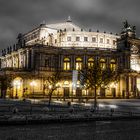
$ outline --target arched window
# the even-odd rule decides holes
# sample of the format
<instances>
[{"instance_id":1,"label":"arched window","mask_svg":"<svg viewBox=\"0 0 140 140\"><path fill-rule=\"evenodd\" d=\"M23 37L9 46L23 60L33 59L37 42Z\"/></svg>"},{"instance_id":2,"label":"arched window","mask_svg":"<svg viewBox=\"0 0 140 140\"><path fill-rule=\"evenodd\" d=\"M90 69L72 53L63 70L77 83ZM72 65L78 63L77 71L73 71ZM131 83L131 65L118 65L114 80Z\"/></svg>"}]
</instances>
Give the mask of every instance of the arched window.
<instances>
[{"instance_id":1,"label":"arched window","mask_svg":"<svg viewBox=\"0 0 140 140\"><path fill-rule=\"evenodd\" d=\"M69 81L64 81L64 85L69 85L70 84Z\"/></svg>"},{"instance_id":2,"label":"arched window","mask_svg":"<svg viewBox=\"0 0 140 140\"><path fill-rule=\"evenodd\" d=\"M80 57L76 58L76 70L81 70L82 68L82 58L78 58Z\"/></svg>"},{"instance_id":3,"label":"arched window","mask_svg":"<svg viewBox=\"0 0 140 140\"><path fill-rule=\"evenodd\" d=\"M102 69L105 69L106 67L106 63L105 59L100 59L100 65Z\"/></svg>"},{"instance_id":4,"label":"arched window","mask_svg":"<svg viewBox=\"0 0 140 140\"><path fill-rule=\"evenodd\" d=\"M88 65L89 69L91 67L93 67L94 61L94 59L93 58L89 58L88 61Z\"/></svg>"},{"instance_id":5,"label":"arched window","mask_svg":"<svg viewBox=\"0 0 140 140\"><path fill-rule=\"evenodd\" d=\"M64 70L70 70L70 58L66 58L68 57L64 58L63 67Z\"/></svg>"},{"instance_id":6,"label":"arched window","mask_svg":"<svg viewBox=\"0 0 140 140\"><path fill-rule=\"evenodd\" d=\"M111 58L110 65L111 70L114 70L112 71L116 70L116 62L113 58L112 60Z\"/></svg>"}]
</instances>

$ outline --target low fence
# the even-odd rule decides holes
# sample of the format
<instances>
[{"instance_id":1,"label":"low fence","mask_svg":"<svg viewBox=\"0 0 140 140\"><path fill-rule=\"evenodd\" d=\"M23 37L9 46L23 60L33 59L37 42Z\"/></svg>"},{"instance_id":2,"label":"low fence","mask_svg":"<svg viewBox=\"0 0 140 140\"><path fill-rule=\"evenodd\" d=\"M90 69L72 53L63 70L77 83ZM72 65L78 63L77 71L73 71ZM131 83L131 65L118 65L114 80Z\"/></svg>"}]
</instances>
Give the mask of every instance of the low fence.
<instances>
[{"instance_id":1,"label":"low fence","mask_svg":"<svg viewBox=\"0 0 140 140\"><path fill-rule=\"evenodd\" d=\"M1 104L0 107L0 116L6 115L10 115L15 114L21 115L38 114L46 114L50 115L65 114L70 114L68 113L77 114L82 114L82 113L86 115L92 114L102 116L108 116L106 115L113 116L113 115L120 116L140 116L140 112L123 110L115 109L109 108L111 109L102 109L98 108L97 110L94 110L94 108L82 106L74 105L53 105L53 104L49 107L45 104L33 104L27 103L29 104Z\"/></svg>"}]
</instances>

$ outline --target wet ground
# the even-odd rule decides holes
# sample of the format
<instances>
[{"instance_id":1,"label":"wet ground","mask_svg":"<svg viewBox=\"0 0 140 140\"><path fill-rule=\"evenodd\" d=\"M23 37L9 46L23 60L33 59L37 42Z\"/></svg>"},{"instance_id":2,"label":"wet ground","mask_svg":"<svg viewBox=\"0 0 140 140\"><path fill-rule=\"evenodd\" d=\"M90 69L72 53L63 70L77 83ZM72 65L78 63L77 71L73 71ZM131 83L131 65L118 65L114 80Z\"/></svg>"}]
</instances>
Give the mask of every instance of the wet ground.
<instances>
[{"instance_id":1,"label":"wet ground","mask_svg":"<svg viewBox=\"0 0 140 140\"><path fill-rule=\"evenodd\" d=\"M0 140L140 140L140 121L132 120L134 121L99 121L95 122L71 123L58 124L40 125L34 125L14 126L0 126Z\"/></svg>"}]
</instances>

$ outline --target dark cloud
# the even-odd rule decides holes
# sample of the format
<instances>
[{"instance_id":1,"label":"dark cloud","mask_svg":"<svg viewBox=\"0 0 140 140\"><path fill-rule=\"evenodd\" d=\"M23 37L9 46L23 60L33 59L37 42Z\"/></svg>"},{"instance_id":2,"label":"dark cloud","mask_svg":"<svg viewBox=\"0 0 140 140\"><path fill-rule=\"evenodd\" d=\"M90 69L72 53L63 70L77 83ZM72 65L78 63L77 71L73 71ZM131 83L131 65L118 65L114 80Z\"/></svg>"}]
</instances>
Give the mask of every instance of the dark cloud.
<instances>
[{"instance_id":1,"label":"dark cloud","mask_svg":"<svg viewBox=\"0 0 140 140\"><path fill-rule=\"evenodd\" d=\"M48 24L52 22L60 22L64 21L67 17L70 14L75 23L79 25L83 28L91 28L95 31L98 29L102 31L112 32L117 33L115 32L120 32L122 24L122 20L123 22L127 18L131 25L136 25L137 29L137 33L139 36L140 32L140 24L139 26L140 21L139 17L140 9L139 10L140 1L138 0L10 0L12 1L6 0L0 0L0 34L1 32L0 39L0 47L3 48L9 46L7 45L12 45L15 41L17 34L21 32L24 33L39 25L41 22L45 20Z\"/></svg>"}]
</instances>

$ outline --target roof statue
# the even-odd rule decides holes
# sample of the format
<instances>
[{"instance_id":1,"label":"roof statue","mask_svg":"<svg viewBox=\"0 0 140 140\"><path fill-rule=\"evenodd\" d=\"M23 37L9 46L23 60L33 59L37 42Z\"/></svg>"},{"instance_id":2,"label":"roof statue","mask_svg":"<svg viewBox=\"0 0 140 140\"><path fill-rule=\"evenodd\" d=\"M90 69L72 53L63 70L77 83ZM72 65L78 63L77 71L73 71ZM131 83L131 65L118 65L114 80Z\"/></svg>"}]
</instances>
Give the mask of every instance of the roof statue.
<instances>
[{"instance_id":1,"label":"roof statue","mask_svg":"<svg viewBox=\"0 0 140 140\"><path fill-rule=\"evenodd\" d=\"M123 30L124 32L128 31L135 32L136 28L136 26L131 26L130 23L129 25L127 20L126 19L123 23Z\"/></svg>"},{"instance_id":2,"label":"roof statue","mask_svg":"<svg viewBox=\"0 0 140 140\"><path fill-rule=\"evenodd\" d=\"M40 24L40 26L47 24L46 23L46 21L44 19Z\"/></svg>"},{"instance_id":3,"label":"roof statue","mask_svg":"<svg viewBox=\"0 0 140 140\"><path fill-rule=\"evenodd\" d=\"M72 17L68 16L67 22L72 22L71 18Z\"/></svg>"},{"instance_id":4,"label":"roof statue","mask_svg":"<svg viewBox=\"0 0 140 140\"><path fill-rule=\"evenodd\" d=\"M135 31L136 30L136 26L134 26L131 28Z\"/></svg>"},{"instance_id":5,"label":"roof statue","mask_svg":"<svg viewBox=\"0 0 140 140\"><path fill-rule=\"evenodd\" d=\"M124 24L124 28L127 28L131 26L129 25L127 20L126 20L122 23Z\"/></svg>"}]
</instances>

